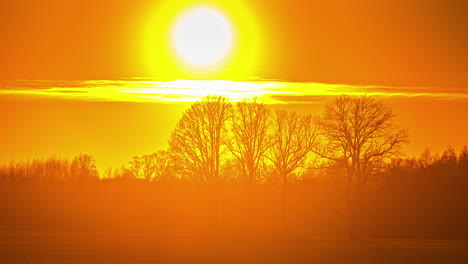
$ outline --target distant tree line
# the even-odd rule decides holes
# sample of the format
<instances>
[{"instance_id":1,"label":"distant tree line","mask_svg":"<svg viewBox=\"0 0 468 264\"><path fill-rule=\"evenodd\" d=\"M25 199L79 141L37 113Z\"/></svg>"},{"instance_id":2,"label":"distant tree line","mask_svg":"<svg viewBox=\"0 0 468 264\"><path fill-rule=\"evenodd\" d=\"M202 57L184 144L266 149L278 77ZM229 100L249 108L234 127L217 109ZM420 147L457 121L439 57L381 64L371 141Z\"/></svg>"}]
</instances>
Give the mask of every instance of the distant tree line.
<instances>
[{"instance_id":1,"label":"distant tree line","mask_svg":"<svg viewBox=\"0 0 468 264\"><path fill-rule=\"evenodd\" d=\"M85 154L80 154L74 158L71 162L67 159L57 157L53 156L46 159L35 159L27 161L12 161L6 164L0 165L0 179L4 181L36 181L57 182L82 181L99 180L99 175L96 167L95 160L91 155Z\"/></svg>"},{"instance_id":2,"label":"distant tree line","mask_svg":"<svg viewBox=\"0 0 468 264\"><path fill-rule=\"evenodd\" d=\"M430 150L426 148L419 158L401 158L393 159L389 165L387 174L381 184L387 188L396 188L407 185L428 186L436 186L440 187L450 185L457 185L464 186L468 185L468 149L465 145L457 156L453 146L448 146L442 154L432 155Z\"/></svg>"}]
</instances>

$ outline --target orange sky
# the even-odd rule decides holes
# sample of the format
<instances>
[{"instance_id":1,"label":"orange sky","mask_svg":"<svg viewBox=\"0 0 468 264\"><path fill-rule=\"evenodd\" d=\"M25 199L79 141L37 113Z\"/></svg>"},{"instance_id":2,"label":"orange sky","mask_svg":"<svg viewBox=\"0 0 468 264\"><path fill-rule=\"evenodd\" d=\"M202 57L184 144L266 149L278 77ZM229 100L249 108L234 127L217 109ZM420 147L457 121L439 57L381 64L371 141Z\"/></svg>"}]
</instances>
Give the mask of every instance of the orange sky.
<instances>
[{"instance_id":1,"label":"orange sky","mask_svg":"<svg viewBox=\"0 0 468 264\"><path fill-rule=\"evenodd\" d=\"M166 146L165 142L177 119L188 105L147 96L145 79L130 79L137 77L144 77L157 82L157 76L143 65L145 59L140 50L142 28L161 3L155 0L91 0L73 1L51 0L3 0L0 4L0 36L0 101L2 130L0 134L0 160L20 159L46 156L54 153L68 157L83 152L94 154L100 167L118 166L134 155L148 153ZM260 27L262 56L252 74L255 78L254 86L238 85L241 95L250 95L249 91L259 92L273 104L280 103L285 107L304 112L317 112L330 95L346 92L370 93L392 104L402 126L410 129L412 143L408 148L409 153L420 153L427 145L440 153L449 143L458 148L467 142L468 126L466 121L468 88L468 33L468 1L458 0L307 1L258 0L244 2ZM190 94L201 89L189 87L189 93L175 96L187 102L197 97ZM279 80L258 88L255 82ZM136 93L143 91L144 97L129 96L129 89ZM111 94L99 94L100 88L115 91ZM103 80L91 85L85 80ZM271 90L285 92L287 94L275 94ZM159 96L161 91L149 91ZM343 84L336 87L325 84Z\"/></svg>"},{"instance_id":2,"label":"orange sky","mask_svg":"<svg viewBox=\"0 0 468 264\"><path fill-rule=\"evenodd\" d=\"M345 1L341 0L321 1L308 0L302 1L259 0L245 2L260 25L265 55L254 75L262 78L329 83L364 84L404 86L435 86L468 88L468 49L467 18L468 2L461 0L385 0L377 1L367 0ZM157 14L158 0L91 0L73 1L51 0L3 0L0 4L0 33L2 37L0 53L0 79L110 79L136 77L153 77L142 67L142 59L138 50L141 39L138 35L151 15Z\"/></svg>"}]
</instances>

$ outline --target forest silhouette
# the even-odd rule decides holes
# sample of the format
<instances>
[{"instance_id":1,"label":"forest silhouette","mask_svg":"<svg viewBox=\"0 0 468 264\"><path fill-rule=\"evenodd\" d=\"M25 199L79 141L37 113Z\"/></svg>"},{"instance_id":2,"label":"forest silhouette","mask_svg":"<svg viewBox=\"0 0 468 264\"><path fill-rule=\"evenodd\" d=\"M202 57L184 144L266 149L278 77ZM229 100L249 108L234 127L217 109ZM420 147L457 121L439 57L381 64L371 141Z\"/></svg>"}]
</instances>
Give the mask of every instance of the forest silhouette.
<instances>
[{"instance_id":1,"label":"forest silhouette","mask_svg":"<svg viewBox=\"0 0 468 264\"><path fill-rule=\"evenodd\" d=\"M217 233L276 234L286 236L346 236L353 241L369 237L432 238L468 238L466 192L468 185L468 150L466 146L457 154L450 145L442 155L432 155L428 148L417 158L408 158L403 152L403 146L409 142L408 130L400 128L390 106L371 97L342 95L332 99L318 115L306 115L269 106L254 98L234 103L221 96L209 96L192 104L181 117L168 140L168 148L151 154L133 157L126 165L114 170L110 169L99 175L93 156L83 153L70 160L58 157L6 163L0 166L1 194L3 216L0 224L7 229L24 229L117 231Z\"/></svg>"}]
</instances>

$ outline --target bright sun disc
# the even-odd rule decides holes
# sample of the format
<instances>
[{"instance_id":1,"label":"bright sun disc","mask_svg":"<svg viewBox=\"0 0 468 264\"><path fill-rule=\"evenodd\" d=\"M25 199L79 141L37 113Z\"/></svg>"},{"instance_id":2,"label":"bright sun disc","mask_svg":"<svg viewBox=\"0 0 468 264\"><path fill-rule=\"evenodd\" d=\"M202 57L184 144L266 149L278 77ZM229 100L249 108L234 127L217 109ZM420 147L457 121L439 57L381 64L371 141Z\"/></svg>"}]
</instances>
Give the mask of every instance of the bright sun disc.
<instances>
[{"instance_id":1,"label":"bright sun disc","mask_svg":"<svg viewBox=\"0 0 468 264\"><path fill-rule=\"evenodd\" d=\"M172 31L172 41L178 55L185 61L196 66L207 66L216 64L226 57L232 45L233 37L231 26L221 13L209 8L194 8L184 13L177 19Z\"/></svg>"},{"instance_id":2,"label":"bright sun disc","mask_svg":"<svg viewBox=\"0 0 468 264\"><path fill-rule=\"evenodd\" d=\"M257 75L256 70L265 49L261 44L260 37L264 39L267 35L263 34L255 15L244 1L222 0L163 0L155 2L155 8L148 8L148 14L141 17L145 24L142 26L140 56L145 75L167 81L180 79L205 80L213 80L218 79L243 81Z\"/></svg>"}]
</instances>

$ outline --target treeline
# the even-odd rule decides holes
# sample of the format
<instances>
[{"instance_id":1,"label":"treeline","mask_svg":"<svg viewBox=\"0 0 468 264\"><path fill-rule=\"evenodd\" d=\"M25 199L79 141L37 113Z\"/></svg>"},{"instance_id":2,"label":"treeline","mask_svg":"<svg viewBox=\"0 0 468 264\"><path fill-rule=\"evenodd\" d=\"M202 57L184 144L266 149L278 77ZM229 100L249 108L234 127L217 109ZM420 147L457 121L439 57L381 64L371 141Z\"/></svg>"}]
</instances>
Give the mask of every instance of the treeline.
<instances>
[{"instance_id":1,"label":"treeline","mask_svg":"<svg viewBox=\"0 0 468 264\"><path fill-rule=\"evenodd\" d=\"M256 183L275 182L284 184L301 180L317 173L318 169L342 165L347 166L355 176L363 181L389 162L391 158L398 157L401 146L407 142L406 132L395 125L394 115L390 107L370 97L360 97L343 95L328 103L321 115L304 115L281 109L273 110L255 98L234 103L222 96L208 96L195 103L183 114L169 138L169 148L148 155L136 156L126 165L114 170L110 168L101 175L100 179L128 180L204 182L211 183L231 182ZM46 160L36 160L25 162L13 162L2 166L0 177L4 179L33 179L55 181L63 181L75 179L92 179L98 177L93 157L86 155L80 155L70 162L65 159L52 157Z\"/></svg>"},{"instance_id":2,"label":"treeline","mask_svg":"<svg viewBox=\"0 0 468 264\"><path fill-rule=\"evenodd\" d=\"M426 149L419 158L401 158L393 159L389 166L388 173L381 184L389 188L394 187L409 185L427 186L431 185L441 187L448 185L458 185L460 184L464 186L468 185L468 149L465 145L458 155L452 146L448 146L441 156L438 154L432 155L430 149Z\"/></svg>"},{"instance_id":3,"label":"treeline","mask_svg":"<svg viewBox=\"0 0 468 264\"><path fill-rule=\"evenodd\" d=\"M37 181L60 182L98 180L105 181L110 180L114 181L125 180L146 181L155 183L160 182L184 182L182 178L178 177L176 165L167 151L158 151L152 154L139 156L134 156L128 164L114 170L110 168L100 175L97 170L95 158L88 154L80 154L71 160L54 156L44 159L37 159L22 161L13 161L0 165L0 179L6 181ZM442 154L437 153L433 154L428 147L419 157L405 158L400 157L391 159L378 182L378 186L390 189L408 185L433 185L440 186L444 184L468 184L468 147L464 146L458 154L452 146L448 146ZM311 164L303 170L302 174L296 174L292 177L295 183L340 183L343 169L338 163L333 166L319 166ZM265 173L259 181L267 183L279 182L279 178L267 177ZM237 183L242 180L234 175L226 176L224 178L233 183ZM225 171L229 172L228 163ZM232 166L231 171L236 170Z\"/></svg>"},{"instance_id":4,"label":"treeline","mask_svg":"<svg viewBox=\"0 0 468 264\"><path fill-rule=\"evenodd\" d=\"M8 163L0 165L0 179L4 181L33 181L56 182L82 181L99 180L99 175L96 167L95 160L92 156L85 154L80 154L70 161L71 160L53 156L46 159L35 159L27 161L12 161Z\"/></svg>"},{"instance_id":5,"label":"treeline","mask_svg":"<svg viewBox=\"0 0 468 264\"><path fill-rule=\"evenodd\" d=\"M376 182L376 188L368 193L368 200L366 201L367 219L366 227L368 233L388 237L408 237L454 239L468 239L468 228L466 224L468 217L467 191L468 187L468 151L466 145L458 153L450 145L441 155L437 154L432 155L428 148L417 158L401 158L393 159L379 181Z\"/></svg>"},{"instance_id":6,"label":"treeline","mask_svg":"<svg viewBox=\"0 0 468 264\"><path fill-rule=\"evenodd\" d=\"M399 157L401 148L407 141L407 132L395 125L395 117L390 107L370 97L343 96L336 98L328 104L320 115L302 114L281 109L274 110L255 99L232 103L224 97L210 96L192 105L182 116L169 138L169 149L148 155L136 156L125 166L114 171L108 170L103 178L124 179L139 179L153 181L182 180L180 181L215 183L228 182L253 183L281 183L296 182L308 179L322 173L324 168L340 166L348 166L351 173L364 182L389 164L392 158Z\"/></svg>"}]
</instances>

